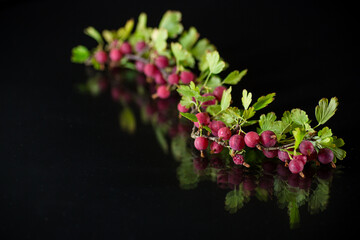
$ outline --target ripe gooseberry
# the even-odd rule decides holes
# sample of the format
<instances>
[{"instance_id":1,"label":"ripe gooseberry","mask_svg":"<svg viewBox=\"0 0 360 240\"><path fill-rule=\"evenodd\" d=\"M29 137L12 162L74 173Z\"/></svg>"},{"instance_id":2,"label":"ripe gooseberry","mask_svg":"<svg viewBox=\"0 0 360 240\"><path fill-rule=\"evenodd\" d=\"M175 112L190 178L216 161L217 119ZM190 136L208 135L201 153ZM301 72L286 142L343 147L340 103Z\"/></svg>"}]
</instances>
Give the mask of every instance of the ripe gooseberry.
<instances>
[{"instance_id":1,"label":"ripe gooseberry","mask_svg":"<svg viewBox=\"0 0 360 240\"><path fill-rule=\"evenodd\" d=\"M229 128L227 127L223 127L219 129L217 135L218 133L218 137L221 139L225 140L229 140L232 134Z\"/></svg>"},{"instance_id":2,"label":"ripe gooseberry","mask_svg":"<svg viewBox=\"0 0 360 240\"><path fill-rule=\"evenodd\" d=\"M252 131L251 131L247 133L246 134L244 138L245 142L245 143L248 147L252 148L256 147L259 143L260 141L260 137L256 132Z\"/></svg>"},{"instance_id":3,"label":"ripe gooseberry","mask_svg":"<svg viewBox=\"0 0 360 240\"><path fill-rule=\"evenodd\" d=\"M276 144L277 140L275 133L269 130L265 130L267 131L262 132L260 136L260 140L261 144L265 147L272 147Z\"/></svg>"},{"instance_id":4,"label":"ripe gooseberry","mask_svg":"<svg viewBox=\"0 0 360 240\"><path fill-rule=\"evenodd\" d=\"M232 149L236 151L240 151L245 147L245 143L244 138L242 135L235 134L237 135L233 135L229 140L229 144Z\"/></svg>"},{"instance_id":5,"label":"ripe gooseberry","mask_svg":"<svg viewBox=\"0 0 360 240\"><path fill-rule=\"evenodd\" d=\"M100 63L100 64L104 64L107 60L107 53L105 51L101 50L99 51L97 51L94 56L96 61Z\"/></svg>"},{"instance_id":6,"label":"ripe gooseberry","mask_svg":"<svg viewBox=\"0 0 360 240\"><path fill-rule=\"evenodd\" d=\"M157 88L157 92L156 93L159 98L164 99L168 98L170 95L170 91L167 87L166 85L162 85Z\"/></svg>"},{"instance_id":7,"label":"ripe gooseberry","mask_svg":"<svg viewBox=\"0 0 360 240\"><path fill-rule=\"evenodd\" d=\"M193 73L189 71L183 71L182 73L181 71L180 77L181 81L185 84L189 84L190 82L194 80L195 77Z\"/></svg>"}]
</instances>

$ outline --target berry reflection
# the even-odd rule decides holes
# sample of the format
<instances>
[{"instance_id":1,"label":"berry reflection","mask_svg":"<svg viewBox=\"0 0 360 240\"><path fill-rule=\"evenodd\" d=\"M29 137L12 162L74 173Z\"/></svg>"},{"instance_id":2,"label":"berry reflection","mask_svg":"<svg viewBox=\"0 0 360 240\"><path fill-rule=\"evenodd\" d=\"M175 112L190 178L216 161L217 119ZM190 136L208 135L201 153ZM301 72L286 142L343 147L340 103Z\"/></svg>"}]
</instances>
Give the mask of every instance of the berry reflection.
<instances>
[{"instance_id":1,"label":"berry reflection","mask_svg":"<svg viewBox=\"0 0 360 240\"><path fill-rule=\"evenodd\" d=\"M196 189L201 181L211 181L224 191L225 201L225 210L232 214L238 213L250 201L256 199L262 202L276 201L280 209L288 212L290 228L296 228L300 223L300 208L306 208L310 214L316 214L325 210L329 201L331 183L335 174L342 170L331 167L333 152L323 149L317 153L310 142L304 140L299 147L300 155L292 156L293 151L273 150L257 151L259 144L271 148L276 144L276 135L271 131L265 131L260 135L252 131L245 133L233 134L227 126L221 121L211 121L207 113L196 114L198 126L189 124L188 120L179 117L179 112L188 112L186 108L179 103L179 99L177 95L155 87L157 82L149 82L144 75L129 70L125 71L114 67L109 73L100 73L91 69L87 69L88 78L87 82L77 85L80 92L96 96L109 90L112 99L122 105L122 109L119 115L119 121L121 129L131 134L136 132L136 118L135 112L139 111L141 122L152 125L160 146L166 153L170 152L179 164L176 172L180 188L185 189ZM229 141L229 147L222 145L208 137L197 136L193 143L188 135L200 126L208 126L212 131L212 135ZM174 77L174 82L180 81L188 81L191 77L188 73ZM159 57L155 64L159 68L168 66L165 60ZM215 94L221 95L225 89L218 89ZM243 154L230 154L233 152L245 150ZM146 66L147 71L151 71L151 66ZM164 100L162 93L168 96ZM316 160L327 165L320 165ZM115 54L110 58L117 58ZM99 53L99 58L103 57Z\"/></svg>"}]
</instances>

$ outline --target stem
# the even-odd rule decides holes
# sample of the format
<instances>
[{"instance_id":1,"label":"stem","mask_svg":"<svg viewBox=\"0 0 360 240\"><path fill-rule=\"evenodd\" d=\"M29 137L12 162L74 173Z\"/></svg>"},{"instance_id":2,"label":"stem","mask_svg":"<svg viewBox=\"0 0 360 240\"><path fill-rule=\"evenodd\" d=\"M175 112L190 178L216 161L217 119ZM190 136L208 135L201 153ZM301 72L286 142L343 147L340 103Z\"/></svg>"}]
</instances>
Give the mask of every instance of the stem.
<instances>
[{"instance_id":1,"label":"stem","mask_svg":"<svg viewBox=\"0 0 360 240\"><path fill-rule=\"evenodd\" d=\"M129 60L140 61L144 63L148 63L150 62L146 59L141 57L141 56L130 54L126 54L123 56Z\"/></svg>"},{"instance_id":2,"label":"stem","mask_svg":"<svg viewBox=\"0 0 360 240\"><path fill-rule=\"evenodd\" d=\"M207 76L203 86L201 87L206 88L207 83L211 75L211 72L209 72L209 74Z\"/></svg>"},{"instance_id":3,"label":"stem","mask_svg":"<svg viewBox=\"0 0 360 240\"><path fill-rule=\"evenodd\" d=\"M196 129L195 124L192 129L191 136L191 138L195 139L200 136L201 136L217 143L229 149L231 149L231 147L225 142L220 140L218 137L210 136L199 134L199 132L196 132ZM289 148L294 146L295 144L295 142L290 142L292 143L285 144L281 146L273 147L265 147L260 144L257 145L259 146L258 149L261 150L271 151L274 150L280 150ZM312 140L312 137L311 137L306 140Z\"/></svg>"},{"instance_id":4,"label":"stem","mask_svg":"<svg viewBox=\"0 0 360 240\"><path fill-rule=\"evenodd\" d=\"M207 138L207 139L215 142L219 144L220 145L221 145L230 149L230 146L225 143L226 142L220 141L218 137L209 136L205 135L201 135L203 136L201 137ZM195 124L192 129L191 136L191 138L195 139L200 136L201 136L198 131L197 133L196 130L196 129Z\"/></svg>"},{"instance_id":5,"label":"stem","mask_svg":"<svg viewBox=\"0 0 360 240\"><path fill-rule=\"evenodd\" d=\"M141 57L142 56L131 54L126 54L123 56L129 60L138 61L142 62L146 64L150 63L150 61L146 59ZM169 74L163 69L158 69L166 80Z\"/></svg>"}]
</instances>

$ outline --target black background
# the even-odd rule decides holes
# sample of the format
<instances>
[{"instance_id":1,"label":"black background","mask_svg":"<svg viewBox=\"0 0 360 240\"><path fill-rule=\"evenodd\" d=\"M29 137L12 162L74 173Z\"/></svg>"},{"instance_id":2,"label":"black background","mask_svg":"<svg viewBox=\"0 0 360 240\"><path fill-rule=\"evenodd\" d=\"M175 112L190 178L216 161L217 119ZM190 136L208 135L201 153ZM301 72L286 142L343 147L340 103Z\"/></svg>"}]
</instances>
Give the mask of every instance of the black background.
<instances>
[{"instance_id":1,"label":"black background","mask_svg":"<svg viewBox=\"0 0 360 240\"><path fill-rule=\"evenodd\" d=\"M356 28L355 7L343 1L336 3L312 1L185 1L17 1L4 1L0 10L1 46L0 69L0 103L1 117L0 140L1 232L8 240L20 237L28 239L81 239L86 237L91 239L140 238L147 236L175 238L236 237L294 238L325 237L336 233L347 234L353 230L358 211L357 144L357 91L358 71L355 64L356 41L354 36ZM345 167L343 176L333 183L329 208L321 214L310 216L303 212L301 229L289 231L286 210L278 210L275 203L261 204L253 200L236 215L228 215L223 208L224 193L211 184L204 184L191 191L180 191L176 177L176 163L168 156L163 154L154 140L153 132L146 126L139 126L136 135L130 136L120 131L117 120L119 108L107 95L96 98L81 96L74 90L74 84L86 80L84 68L70 62L71 47L81 44L93 47L94 42L83 34L83 29L90 25L98 29L115 29L124 24L126 20L144 12L148 13L148 25L155 27L167 9L181 10L185 28L195 26L199 32L217 46L221 56L230 64L230 69L249 69L248 74L233 94L235 104L240 102L242 88L248 89L256 97L272 92L277 92L276 101L266 109L278 113L296 107L306 110L310 118L314 120L314 108L320 98L337 96L340 103L338 112L327 124L337 136L344 138L348 155L341 165Z\"/></svg>"}]
</instances>

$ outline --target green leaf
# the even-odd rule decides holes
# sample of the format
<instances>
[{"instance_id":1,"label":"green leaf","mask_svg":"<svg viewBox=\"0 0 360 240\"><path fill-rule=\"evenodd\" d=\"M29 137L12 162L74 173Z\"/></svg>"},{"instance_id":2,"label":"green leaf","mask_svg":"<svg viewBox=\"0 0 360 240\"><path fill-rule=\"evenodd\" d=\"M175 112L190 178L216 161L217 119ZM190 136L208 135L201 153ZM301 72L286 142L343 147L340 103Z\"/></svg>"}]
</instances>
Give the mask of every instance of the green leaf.
<instances>
[{"instance_id":1,"label":"green leaf","mask_svg":"<svg viewBox=\"0 0 360 240\"><path fill-rule=\"evenodd\" d=\"M200 40L196 43L196 45L192 48L191 52L193 55L197 60L201 60L205 55L205 53L209 51L210 52L215 50L215 46L211 44L210 43L208 39L204 38Z\"/></svg>"},{"instance_id":2,"label":"green leaf","mask_svg":"<svg viewBox=\"0 0 360 240\"><path fill-rule=\"evenodd\" d=\"M209 80L206 86L207 87L213 90L215 88L221 85L221 79L216 75L212 75Z\"/></svg>"},{"instance_id":3,"label":"green leaf","mask_svg":"<svg viewBox=\"0 0 360 240\"><path fill-rule=\"evenodd\" d=\"M268 130L272 130L273 123L275 122L276 118L276 116L274 112L270 112L266 114L267 115L263 114L261 115L259 121L259 125L262 132Z\"/></svg>"},{"instance_id":4,"label":"green leaf","mask_svg":"<svg viewBox=\"0 0 360 240\"><path fill-rule=\"evenodd\" d=\"M201 73L205 73L205 71L207 76L209 71L209 66L207 61L206 58L206 54L205 54L199 59L198 66L198 67L201 72Z\"/></svg>"},{"instance_id":5,"label":"green leaf","mask_svg":"<svg viewBox=\"0 0 360 240\"><path fill-rule=\"evenodd\" d=\"M218 74L219 73L223 70L225 66L225 62L221 60L220 59L219 53L216 51L212 51L214 52L208 52L206 55L206 59L209 67L210 73L214 74Z\"/></svg>"},{"instance_id":6,"label":"green leaf","mask_svg":"<svg viewBox=\"0 0 360 240\"><path fill-rule=\"evenodd\" d=\"M174 38L183 31L183 26L180 22L182 17L181 12L177 11L167 11L163 16L160 22L159 27L159 28L163 28L166 29L170 38Z\"/></svg>"},{"instance_id":7,"label":"green leaf","mask_svg":"<svg viewBox=\"0 0 360 240\"><path fill-rule=\"evenodd\" d=\"M344 141L342 138L338 138L335 136L333 136L333 145L334 143L336 147L340 147L344 146L345 142Z\"/></svg>"},{"instance_id":8,"label":"green leaf","mask_svg":"<svg viewBox=\"0 0 360 240\"><path fill-rule=\"evenodd\" d=\"M278 140L282 139L284 133L285 133L289 126L289 124L281 121L274 121L271 127L271 129L276 135Z\"/></svg>"},{"instance_id":9,"label":"green leaf","mask_svg":"<svg viewBox=\"0 0 360 240\"><path fill-rule=\"evenodd\" d=\"M264 96L260 96L262 97L258 98L257 102L254 103L253 106L256 111L266 107L268 105L272 102L274 101L274 99L275 93L271 93Z\"/></svg>"},{"instance_id":10,"label":"green leaf","mask_svg":"<svg viewBox=\"0 0 360 240\"><path fill-rule=\"evenodd\" d=\"M98 62L97 61L94 56L93 58L92 56L91 61L91 63L94 68L94 69L99 70L102 68L101 64Z\"/></svg>"},{"instance_id":11,"label":"green leaf","mask_svg":"<svg viewBox=\"0 0 360 240\"><path fill-rule=\"evenodd\" d=\"M240 118L241 118L240 111L237 107L228 107L228 108L223 111L223 109L219 117L221 121L223 121L227 126L231 126L237 123Z\"/></svg>"},{"instance_id":12,"label":"green leaf","mask_svg":"<svg viewBox=\"0 0 360 240\"><path fill-rule=\"evenodd\" d=\"M195 27L190 27L190 29L186 32L183 33L179 39L179 41L184 48L185 49L190 50L196 42L197 41L199 37L199 33L197 31Z\"/></svg>"},{"instance_id":13,"label":"green leaf","mask_svg":"<svg viewBox=\"0 0 360 240\"><path fill-rule=\"evenodd\" d=\"M150 38L152 33L152 29L147 27L147 16L145 13L141 13L138 18L138 20L135 31L129 38L129 42L133 45L135 45L137 42L142 41L148 42Z\"/></svg>"},{"instance_id":14,"label":"green leaf","mask_svg":"<svg viewBox=\"0 0 360 240\"><path fill-rule=\"evenodd\" d=\"M318 136L321 138L327 138L332 136L332 133L331 129L327 128L329 127L324 127L323 129L318 132Z\"/></svg>"},{"instance_id":15,"label":"green leaf","mask_svg":"<svg viewBox=\"0 0 360 240\"><path fill-rule=\"evenodd\" d=\"M249 92L249 94L246 89L243 89L242 96L241 101L242 99L242 104L245 110L248 109L249 105L251 104L252 98L252 93Z\"/></svg>"},{"instance_id":16,"label":"green leaf","mask_svg":"<svg viewBox=\"0 0 360 240\"><path fill-rule=\"evenodd\" d=\"M296 151L296 150L302 141L305 135L306 135L306 131L302 130L304 129L298 128L294 128L296 129L292 131L293 135L295 139L294 151Z\"/></svg>"},{"instance_id":17,"label":"green leaf","mask_svg":"<svg viewBox=\"0 0 360 240\"><path fill-rule=\"evenodd\" d=\"M84 46L80 45L78 46L73 48L72 51L71 61L75 63L84 63L90 56L90 51Z\"/></svg>"},{"instance_id":18,"label":"green leaf","mask_svg":"<svg viewBox=\"0 0 360 240\"><path fill-rule=\"evenodd\" d=\"M183 48L183 46L179 43L171 43L171 50L176 60L176 62L186 67L186 66L193 67L195 63L195 59L193 57L190 52Z\"/></svg>"},{"instance_id":19,"label":"green leaf","mask_svg":"<svg viewBox=\"0 0 360 240\"><path fill-rule=\"evenodd\" d=\"M337 109L338 104L338 100L336 97L332 97L329 103L328 98L322 98L319 102L318 106L316 106L315 111L315 115L319 125L323 124L329 120L335 113Z\"/></svg>"},{"instance_id":20,"label":"green leaf","mask_svg":"<svg viewBox=\"0 0 360 240\"><path fill-rule=\"evenodd\" d=\"M231 94L232 88L231 85L228 89L223 92L223 94L220 105L221 106L221 110L223 111L227 109L230 105L231 101Z\"/></svg>"},{"instance_id":21,"label":"green leaf","mask_svg":"<svg viewBox=\"0 0 360 240\"><path fill-rule=\"evenodd\" d=\"M254 116L256 112L254 108L255 107L251 107L249 108L244 110L243 113L243 117L245 120L249 119Z\"/></svg>"},{"instance_id":22,"label":"green leaf","mask_svg":"<svg viewBox=\"0 0 360 240\"><path fill-rule=\"evenodd\" d=\"M191 81L189 85L190 89L195 90L199 93L200 93L200 91L198 87L197 87L193 81Z\"/></svg>"},{"instance_id":23,"label":"green leaf","mask_svg":"<svg viewBox=\"0 0 360 240\"><path fill-rule=\"evenodd\" d=\"M195 100L198 100L200 102L205 102L210 101L216 98L213 96L199 96L195 98L197 99Z\"/></svg>"},{"instance_id":24,"label":"green leaf","mask_svg":"<svg viewBox=\"0 0 360 240\"><path fill-rule=\"evenodd\" d=\"M197 90L193 89L192 90L189 86L185 85L180 85L177 89L178 93L183 96L188 97L194 97L196 98L201 96L199 92Z\"/></svg>"},{"instance_id":25,"label":"green leaf","mask_svg":"<svg viewBox=\"0 0 360 240\"><path fill-rule=\"evenodd\" d=\"M340 148L336 147L327 146L327 148L328 148L333 151L334 155L334 157L340 160L343 160L346 156L346 151Z\"/></svg>"},{"instance_id":26,"label":"green leaf","mask_svg":"<svg viewBox=\"0 0 360 240\"><path fill-rule=\"evenodd\" d=\"M180 99L180 103L181 105L187 107L185 108L189 108L194 104L196 103L192 100L192 97L182 96L181 101Z\"/></svg>"},{"instance_id":27,"label":"green leaf","mask_svg":"<svg viewBox=\"0 0 360 240\"><path fill-rule=\"evenodd\" d=\"M249 120L251 121L247 121L241 125L244 127L250 126L255 124L258 123L258 120Z\"/></svg>"},{"instance_id":28,"label":"green leaf","mask_svg":"<svg viewBox=\"0 0 360 240\"><path fill-rule=\"evenodd\" d=\"M207 126L202 126L204 129L210 133L212 132L210 128Z\"/></svg>"},{"instance_id":29,"label":"green leaf","mask_svg":"<svg viewBox=\"0 0 360 240\"><path fill-rule=\"evenodd\" d=\"M289 111L285 111L283 114L282 119L281 117L281 121L288 125L292 124L292 122L291 113Z\"/></svg>"},{"instance_id":30,"label":"green leaf","mask_svg":"<svg viewBox=\"0 0 360 240\"><path fill-rule=\"evenodd\" d=\"M101 35L94 27L91 26L87 27L84 31L84 33L94 39L100 44L102 45L103 44L103 40Z\"/></svg>"},{"instance_id":31,"label":"green leaf","mask_svg":"<svg viewBox=\"0 0 360 240\"><path fill-rule=\"evenodd\" d=\"M309 121L308 114L307 116L306 112L300 109L293 109L291 112L291 118L293 122L297 124L302 126Z\"/></svg>"},{"instance_id":32,"label":"green leaf","mask_svg":"<svg viewBox=\"0 0 360 240\"><path fill-rule=\"evenodd\" d=\"M106 29L102 31L102 35L103 37L106 41L106 42L110 43L114 42L113 41L116 37L116 32L108 30L106 30Z\"/></svg>"},{"instance_id":33,"label":"green leaf","mask_svg":"<svg viewBox=\"0 0 360 240\"><path fill-rule=\"evenodd\" d=\"M138 18L138 23L137 21L136 30L134 31L139 32L144 31L147 27L147 17L146 13L141 13Z\"/></svg>"},{"instance_id":34,"label":"green leaf","mask_svg":"<svg viewBox=\"0 0 360 240\"><path fill-rule=\"evenodd\" d=\"M187 113L180 112L181 115L186 118L194 122L198 122L198 120L195 114Z\"/></svg>"},{"instance_id":35,"label":"green leaf","mask_svg":"<svg viewBox=\"0 0 360 240\"><path fill-rule=\"evenodd\" d=\"M159 54L163 53L166 49L167 43L166 41L168 37L168 33L166 29L162 28L158 29L154 29L152 34L151 37L154 44L154 48L158 51Z\"/></svg>"},{"instance_id":36,"label":"green leaf","mask_svg":"<svg viewBox=\"0 0 360 240\"><path fill-rule=\"evenodd\" d=\"M215 116L221 111L221 106L219 105L211 105L207 107L206 110L210 115Z\"/></svg>"},{"instance_id":37,"label":"green leaf","mask_svg":"<svg viewBox=\"0 0 360 240\"><path fill-rule=\"evenodd\" d=\"M118 28L117 34L118 38L124 41L124 40L128 39L128 38L130 35L133 29L134 25L134 21L135 20L131 19L126 22L125 26L119 29Z\"/></svg>"},{"instance_id":38,"label":"green leaf","mask_svg":"<svg viewBox=\"0 0 360 240\"><path fill-rule=\"evenodd\" d=\"M225 84L235 85L239 83L241 79L245 76L248 70L246 69L240 72L237 70L234 71L229 74L228 75L223 81L222 83Z\"/></svg>"}]
</instances>

